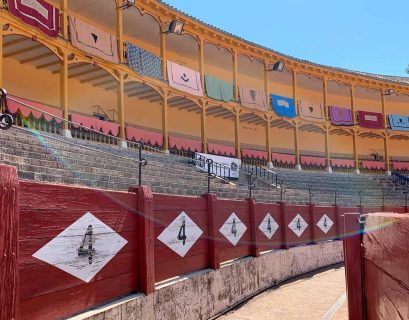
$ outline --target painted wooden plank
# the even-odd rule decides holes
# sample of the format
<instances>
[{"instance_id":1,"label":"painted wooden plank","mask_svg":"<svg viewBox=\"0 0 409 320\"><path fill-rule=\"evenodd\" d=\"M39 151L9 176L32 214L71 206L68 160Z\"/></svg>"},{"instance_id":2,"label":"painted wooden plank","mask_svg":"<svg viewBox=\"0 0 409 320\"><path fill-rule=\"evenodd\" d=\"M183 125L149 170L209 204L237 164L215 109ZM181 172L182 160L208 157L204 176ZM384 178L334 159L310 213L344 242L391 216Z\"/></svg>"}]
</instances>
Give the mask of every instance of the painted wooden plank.
<instances>
[{"instance_id":1,"label":"painted wooden plank","mask_svg":"<svg viewBox=\"0 0 409 320\"><path fill-rule=\"evenodd\" d=\"M159 282L179 275L183 275L194 271L198 271L207 268L208 264L208 255L197 255L192 257L188 257L181 259L158 265L155 268L155 278L157 282Z\"/></svg>"}]
</instances>

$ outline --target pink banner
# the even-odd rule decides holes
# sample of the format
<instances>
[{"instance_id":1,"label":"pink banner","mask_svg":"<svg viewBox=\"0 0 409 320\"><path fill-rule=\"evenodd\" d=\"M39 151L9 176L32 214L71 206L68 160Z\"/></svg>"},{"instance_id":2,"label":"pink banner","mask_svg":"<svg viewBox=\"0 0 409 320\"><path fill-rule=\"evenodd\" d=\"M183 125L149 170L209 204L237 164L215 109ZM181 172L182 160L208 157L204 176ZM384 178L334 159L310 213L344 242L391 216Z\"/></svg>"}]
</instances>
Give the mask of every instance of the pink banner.
<instances>
[{"instance_id":1,"label":"pink banner","mask_svg":"<svg viewBox=\"0 0 409 320\"><path fill-rule=\"evenodd\" d=\"M366 160L362 160L362 167L366 169L373 170L385 170L386 164L385 166L385 162L376 161Z\"/></svg>"},{"instance_id":2,"label":"pink banner","mask_svg":"<svg viewBox=\"0 0 409 320\"><path fill-rule=\"evenodd\" d=\"M383 129L384 127L384 119L382 114L374 112L358 111L358 115L359 121L360 126L367 128Z\"/></svg>"},{"instance_id":3,"label":"pink banner","mask_svg":"<svg viewBox=\"0 0 409 320\"><path fill-rule=\"evenodd\" d=\"M168 60L167 63L167 68L169 84L172 87L181 91L183 91L196 96L203 96L203 92L200 73L188 68L175 63Z\"/></svg>"},{"instance_id":4,"label":"pink banner","mask_svg":"<svg viewBox=\"0 0 409 320\"><path fill-rule=\"evenodd\" d=\"M325 114L322 105L314 104L308 101L300 101L298 106L299 108L299 115L302 119L310 121L323 122L325 121Z\"/></svg>"},{"instance_id":5,"label":"pink banner","mask_svg":"<svg viewBox=\"0 0 409 320\"><path fill-rule=\"evenodd\" d=\"M119 63L117 40L115 36L89 24L77 18L71 16L69 17L70 27L71 41L74 46L83 51L114 63Z\"/></svg>"},{"instance_id":6,"label":"pink banner","mask_svg":"<svg viewBox=\"0 0 409 320\"><path fill-rule=\"evenodd\" d=\"M46 2L42 0L8 0L8 6L10 13L19 18L24 22L32 26L36 27L40 30L46 34L51 37L58 37L60 29L60 13L59 9Z\"/></svg>"},{"instance_id":7,"label":"pink banner","mask_svg":"<svg viewBox=\"0 0 409 320\"><path fill-rule=\"evenodd\" d=\"M222 145L218 144L210 143L208 143L208 152L216 154L216 155L235 156L236 152L235 151L235 147Z\"/></svg>"},{"instance_id":8,"label":"pink banner","mask_svg":"<svg viewBox=\"0 0 409 320\"><path fill-rule=\"evenodd\" d=\"M239 86L239 91L240 101L242 106L247 108L254 109L262 111L267 111L266 93L260 90L256 90L243 86Z\"/></svg>"},{"instance_id":9,"label":"pink banner","mask_svg":"<svg viewBox=\"0 0 409 320\"><path fill-rule=\"evenodd\" d=\"M276 153L272 153L272 161L275 162L291 165L295 165L295 156L293 155Z\"/></svg>"},{"instance_id":10,"label":"pink banner","mask_svg":"<svg viewBox=\"0 0 409 320\"><path fill-rule=\"evenodd\" d=\"M331 159L331 166L337 168L354 168L355 166L355 161L351 159Z\"/></svg>"},{"instance_id":11,"label":"pink banner","mask_svg":"<svg viewBox=\"0 0 409 320\"><path fill-rule=\"evenodd\" d=\"M30 116L30 113L35 119L39 119L43 116L46 121L50 121L53 119L55 119L56 123L60 124L63 120L55 118L55 117L63 118L63 111L59 109L51 107L35 102L21 98L10 95L8 96L13 99L20 101L18 102L14 101L10 99L7 100L7 107L10 113L15 114L20 113L24 119ZM27 106L23 105L23 103L38 109L42 111L35 110ZM46 112L52 115L52 116L42 113Z\"/></svg>"},{"instance_id":12,"label":"pink banner","mask_svg":"<svg viewBox=\"0 0 409 320\"><path fill-rule=\"evenodd\" d=\"M111 134L114 136L118 136L119 132L119 125L115 123L111 122L105 121L100 120L91 116L87 116L78 114L71 114L71 119L72 123L71 125L75 128L79 128L80 126L81 125L87 128L90 128L94 130L99 132L101 131L106 134Z\"/></svg>"},{"instance_id":13,"label":"pink banner","mask_svg":"<svg viewBox=\"0 0 409 320\"><path fill-rule=\"evenodd\" d=\"M394 170L401 171L409 171L409 162L393 162L392 165Z\"/></svg>"},{"instance_id":14,"label":"pink banner","mask_svg":"<svg viewBox=\"0 0 409 320\"><path fill-rule=\"evenodd\" d=\"M325 167L326 163L326 162L325 158L312 156L301 156L300 159L301 164L304 165L313 165L323 167Z\"/></svg>"},{"instance_id":15,"label":"pink banner","mask_svg":"<svg viewBox=\"0 0 409 320\"><path fill-rule=\"evenodd\" d=\"M242 148L242 155L245 157L250 158L263 160L267 160L268 158L268 153L267 151L263 151L248 149Z\"/></svg>"},{"instance_id":16,"label":"pink banner","mask_svg":"<svg viewBox=\"0 0 409 320\"><path fill-rule=\"evenodd\" d=\"M155 146L155 145L159 146L163 146L163 133L153 132L137 128L127 126L125 129L126 134L126 138L131 141L133 140L138 141L142 140L145 143Z\"/></svg>"},{"instance_id":17,"label":"pink banner","mask_svg":"<svg viewBox=\"0 0 409 320\"><path fill-rule=\"evenodd\" d=\"M178 150L190 151L199 152L202 150L202 143L199 141L192 140L184 138L177 137L173 137L169 136L169 147L171 148L175 148Z\"/></svg>"}]
</instances>

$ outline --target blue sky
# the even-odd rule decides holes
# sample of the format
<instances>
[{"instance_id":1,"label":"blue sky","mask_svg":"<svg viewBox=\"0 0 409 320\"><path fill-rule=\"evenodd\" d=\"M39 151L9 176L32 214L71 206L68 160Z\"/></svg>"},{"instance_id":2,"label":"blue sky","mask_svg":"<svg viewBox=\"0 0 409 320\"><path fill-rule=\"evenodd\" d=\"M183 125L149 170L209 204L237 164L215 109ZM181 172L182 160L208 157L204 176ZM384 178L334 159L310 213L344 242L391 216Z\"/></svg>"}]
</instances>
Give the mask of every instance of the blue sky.
<instances>
[{"instance_id":1,"label":"blue sky","mask_svg":"<svg viewBox=\"0 0 409 320\"><path fill-rule=\"evenodd\" d=\"M280 52L304 59L322 64L355 70L389 75L406 76L405 69L409 62L409 30L408 26L409 0L392 0L388 1L378 0L270 0L165 0L165 2L203 21L251 41L268 47Z\"/></svg>"}]
</instances>

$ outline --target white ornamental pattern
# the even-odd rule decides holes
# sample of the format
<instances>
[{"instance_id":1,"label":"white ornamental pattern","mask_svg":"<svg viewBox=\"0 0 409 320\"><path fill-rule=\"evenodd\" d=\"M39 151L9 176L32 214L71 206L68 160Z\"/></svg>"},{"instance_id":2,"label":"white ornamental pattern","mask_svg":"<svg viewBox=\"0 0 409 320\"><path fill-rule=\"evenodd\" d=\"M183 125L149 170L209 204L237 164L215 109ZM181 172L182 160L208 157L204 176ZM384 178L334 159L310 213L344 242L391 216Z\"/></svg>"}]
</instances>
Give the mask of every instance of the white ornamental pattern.
<instances>
[{"instance_id":1,"label":"white ornamental pattern","mask_svg":"<svg viewBox=\"0 0 409 320\"><path fill-rule=\"evenodd\" d=\"M80 279L85 282L89 282L98 272L102 270L107 263L126 245L127 241L116 232L89 212L88 212L68 227L36 252L32 256L36 258L52 265Z\"/></svg>"},{"instance_id":2,"label":"white ornamental pattern","mask_svg":"<svg viewBox=\"0 0 409 320\"><path fill-rule=\"evenodd\" d=\"M157 238L180 256L184 257L195 243L199 239L203 232L191 218L183 211L170 225L166 227L163 231Z\"/></svg>"},{"instance_id":3,"label":"white ornamental pattern","mask_svg":"<svg viewBox=\"0 0 409 320\"><path fill-rule=\"evenodd\" d=\"M325 234L327 234L329 230L330 230L334 223L333 222L325 213L318 222L317 225Z\"/></svg>"},{"instance_id":4,"label":"white ornamental pattern","mask_svg":"<svg viewBox=\"0 0 409 320\"><path fill-rule=\"evenodd\" d=\"M300 214L296 214L298 215L292 220L288 226L298 237L301 237L305 230L308 226L308 224L303 218Z\"/></svg>"},{"instance_id":5,"label":"white ornamental pattern","mask_svg":"<svg viewBox=\"0 0 409 320\"><path fill-rule=\"evenodd\" d=\"M279 226L270 214L271 213L268 213L263 220L259 226L259 228L265 235L268 239L271 239L277 230L278 230Z\"/></svg>"},{"instance_id":6,"label":"white ornamental pattern","mask_svg":"<svg viewBox=\"0 0 409 320\"><path fill-rule=\"evenodd\" d=\"M238 217L234 212L233 212L225 222L219 230L235 247L239 241L247 229L247 228Z\"/></svg>"}]
</instances>

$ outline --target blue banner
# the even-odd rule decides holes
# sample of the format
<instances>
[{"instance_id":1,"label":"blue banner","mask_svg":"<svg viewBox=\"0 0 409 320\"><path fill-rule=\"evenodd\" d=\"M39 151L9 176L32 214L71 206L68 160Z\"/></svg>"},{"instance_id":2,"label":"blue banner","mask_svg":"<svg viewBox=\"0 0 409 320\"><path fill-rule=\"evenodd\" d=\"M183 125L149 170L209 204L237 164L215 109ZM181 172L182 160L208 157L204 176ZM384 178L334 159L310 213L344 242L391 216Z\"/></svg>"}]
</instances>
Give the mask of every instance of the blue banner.
<instances>
[{"instance_id":1,"label":"blue banner","mask_svg":"<svg viewBox=\"0 0 409 320\"><path fill-rule=\"evenodd\" d=\"M388 115L390 125L392 130L403 131L409 131L409 116L397 115Z\"/></svg>"},{"instance_id":2,"label":"blue banner","mask_svg":"<svg viewBox=\"0 0 409 320\"><path fill-rule=\"evenodd\" d=\"M277 95L271 94L270 96L272 108L278 116L290 118L293 118L297 116L297 112L296 111L294 101L293 99Z\"/></svg>"}]
</instances>

